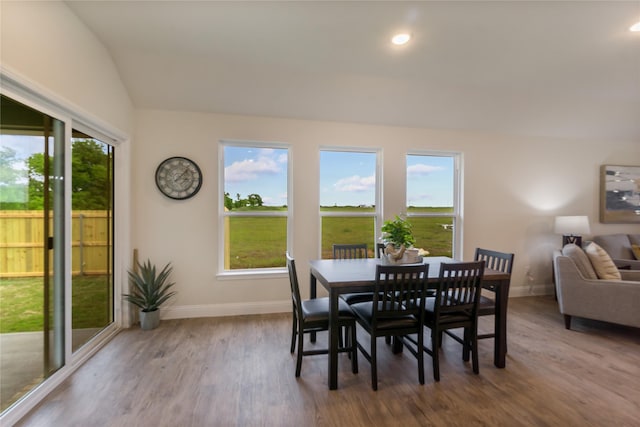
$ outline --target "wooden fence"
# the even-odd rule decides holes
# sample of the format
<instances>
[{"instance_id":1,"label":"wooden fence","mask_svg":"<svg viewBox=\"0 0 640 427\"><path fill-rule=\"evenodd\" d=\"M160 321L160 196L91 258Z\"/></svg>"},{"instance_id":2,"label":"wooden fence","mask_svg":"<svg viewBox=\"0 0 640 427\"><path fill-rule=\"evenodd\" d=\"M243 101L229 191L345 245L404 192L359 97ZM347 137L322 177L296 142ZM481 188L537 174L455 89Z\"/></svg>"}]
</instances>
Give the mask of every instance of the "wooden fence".
<instances>
[{"instance_id":1,"label":"wooden fence","mask_svg":"<svg viewBox=\"0 0 640 427\"><path fill-rule=\"evenodd\" d=\"M44 233L44 222L43 211L15 211L0 211L0 278L42 276L44 272L44 261L46 240ZM111 254L111 232L112 225L109 211L72 211L72 274L86 275L107 273ZM49 218L51 230L53 221Z\"/></svg>"}]
</instances>

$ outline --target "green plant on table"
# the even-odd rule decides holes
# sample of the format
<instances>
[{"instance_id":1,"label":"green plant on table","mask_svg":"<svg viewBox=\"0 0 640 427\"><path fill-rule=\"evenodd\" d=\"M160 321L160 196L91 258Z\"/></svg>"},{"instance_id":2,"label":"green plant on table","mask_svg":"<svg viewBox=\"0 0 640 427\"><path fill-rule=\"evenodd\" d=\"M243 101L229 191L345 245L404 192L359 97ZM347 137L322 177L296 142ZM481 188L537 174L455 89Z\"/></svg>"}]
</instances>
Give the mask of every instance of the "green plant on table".
<instances>
[{"instance_id":1,"label":"green plant on table","mask_svg":"<svg viewBox=\"0 0 640 427\"><path fill-rule=\"evenodd\" d=\"M385 244L393 244L395 248L399 248L403 246L406 248L412 247L415 242L415 239L413 235L411 223L406 220L406 219L396 215L393 220L386 220L381 228L382 234L382 239Z\"/></svg>"}]
</instances>

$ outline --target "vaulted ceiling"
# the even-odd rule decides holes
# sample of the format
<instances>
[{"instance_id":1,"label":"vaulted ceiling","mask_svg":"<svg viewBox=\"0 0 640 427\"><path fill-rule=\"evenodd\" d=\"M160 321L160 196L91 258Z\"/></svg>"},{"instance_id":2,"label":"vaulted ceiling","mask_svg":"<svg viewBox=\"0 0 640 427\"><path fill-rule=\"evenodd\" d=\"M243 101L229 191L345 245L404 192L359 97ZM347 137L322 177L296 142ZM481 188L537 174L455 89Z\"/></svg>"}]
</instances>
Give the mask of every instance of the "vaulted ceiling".
<instances>
[{"instance_id":1,"label":"vaulted ceiling","mask_svg":"<svg viewBox=\"0 0 640 427\"><path fill-rule=\"evenodd\" d=\"M247 2L190 1L67 1L68 6L95 34L110 53L135 106L141 108L256 115L448 129L478 130L550 137L640 141L640 32L629 32L629 27L640 20L640 1L500 1L384 2L352 1ZM397 47L390 43L391 36L400 30L412 34L410 43Z\"/></svg>"}]
</instances>

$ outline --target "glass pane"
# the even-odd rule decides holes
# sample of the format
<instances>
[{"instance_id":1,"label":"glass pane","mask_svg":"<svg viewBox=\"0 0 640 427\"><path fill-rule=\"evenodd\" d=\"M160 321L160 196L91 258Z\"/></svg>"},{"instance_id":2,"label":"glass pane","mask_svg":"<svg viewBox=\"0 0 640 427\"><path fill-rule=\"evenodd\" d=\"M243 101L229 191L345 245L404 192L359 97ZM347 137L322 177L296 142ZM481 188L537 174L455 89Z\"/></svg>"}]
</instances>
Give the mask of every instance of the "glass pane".
<instances>
[{"instance_id":1,"label":"glass pane","mask_svg":"<svg viewBox=\"0 0 640 427\"><path fill-rule=\"evenodd\" d=\"M424 249L428 251L430 256L442 256L453 257L453 238L454 234L453 226L454 222L452 217L412 217L407 218L412 225L413 234L416 240L414 247Z\"/></svg>"},{"instance_id":2,"label":"glass pane","mask_svg":"<svg viewBox=\"0 0 640 427\"><path fill-rule=\"evenodd\" d=\"M0 409L4 410L23 397L64 364L64 210L64 123L3 96L0 102L0 296Z\"/></svg>"},{"instance_id":3,"label":"glass pane","mask_svg":"<svg viewBox=\"0 0 640 427\"><path fill-rule=\"evenodd\" d=\"M454 213L454 157L450 156L407 155L407 212L417 211L426 213L439 212Z\"/></svg>"},{"instance_id":4,"label":"glass pane","mask_svg":"<svg viewBox=\"0 0 640 427\"><path fill-rule=\"evenodd\" d=\"M333 210L340 207L354 207L367 208L373 212L376 201L376 153L351 152L339 151L320 151L320 207Z\"/></svg>"},{"instance_id":5,"label":"glass pane","mask_svg":"<svg viewBox=\"0 0 640 427\"><path fill-rule=\"evenodd\" d=\"M225 206L228 211L249 210L271 210L275 207L286 208L287 204L287 171L288 153L287 149L269 148L260 148L244 146L224 146L224 180Z\"/></svg>"},{"instance_id":6,"label":"glass pane","mask_svg":"<svg viewBox=\"0 0 640 427\"><path fill-rule=\"evenodd\" d=\"M322 217L322 258L332 258L333 254L332 250L333 244L356 244L367 243L368 256L372 258L375 257L375 217L339 217Z\"/></svg>"},{"instance_id":7,"label":"glass pane","mask_svg":"<svg viewBox=\"0 0 640 427\"><path fill-rule=\"evenodd\" d=\"M233 216L237 212L286 212L288 208L288 150L283 148L265 148L250 146L224 145L224 210L230 213L225 217L224 234L224 270L280 267L285 267L285 253L287 249L287 216Z\"/></svg>"},{"instance_id":8,"label":"glass pane","mask_svg":"<svg viewBox=\"0 0 640 427\"><path fill-rule=\"evenodd\" d=\"M257 216L253 217L227 216L225 220L225 236L230 236L225 245L225 270L260 268L282 267L286 266L285 254L287 247L287 217L271 217Z\"/></svg>"},{"instance_id":9,"label":"glass pane","mask_svg":"<svg viewBox=\"0 0 640 427\"><path fill-rule=\"evenodd\" d=\"M113 243L112 204L113 174L113 147L74 129L72 141L72 320L72 349L75 351L113 321L113 267L112 263Z\"/></svg>"}]
</instances>

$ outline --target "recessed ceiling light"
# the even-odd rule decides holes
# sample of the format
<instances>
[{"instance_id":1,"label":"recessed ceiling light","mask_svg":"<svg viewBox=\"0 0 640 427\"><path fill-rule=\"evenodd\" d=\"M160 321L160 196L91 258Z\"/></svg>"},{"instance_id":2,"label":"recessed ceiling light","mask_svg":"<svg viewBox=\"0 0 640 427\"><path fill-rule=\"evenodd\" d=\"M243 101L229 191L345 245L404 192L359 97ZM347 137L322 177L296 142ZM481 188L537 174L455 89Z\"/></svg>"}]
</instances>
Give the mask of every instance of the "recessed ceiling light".
<instances>
[{"instance_id":1,"label":"recessed ceiling light","mask_svg":"<svg viewBox=\"0 0 640 427\"><path fill-rule=\"evenodd\" d=\"M397 34L393 36L391 40L393 44L400 45L406 44L410 39L411 38L410 34L404 33L400 33L402 34Z\"/></svg>"},{"instance_id":2,"label":"recessed ceiling light","mask_svg":"<svg viewBox=\"0 0 640 427\"><path fill-rule=\"evenodd\" d=\"M637 22L637 23L633 25L630 27L630 31L635 32L640 32L640 22Z\"/></svg>"}]
</instances>

